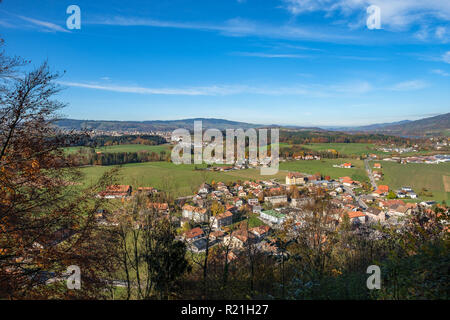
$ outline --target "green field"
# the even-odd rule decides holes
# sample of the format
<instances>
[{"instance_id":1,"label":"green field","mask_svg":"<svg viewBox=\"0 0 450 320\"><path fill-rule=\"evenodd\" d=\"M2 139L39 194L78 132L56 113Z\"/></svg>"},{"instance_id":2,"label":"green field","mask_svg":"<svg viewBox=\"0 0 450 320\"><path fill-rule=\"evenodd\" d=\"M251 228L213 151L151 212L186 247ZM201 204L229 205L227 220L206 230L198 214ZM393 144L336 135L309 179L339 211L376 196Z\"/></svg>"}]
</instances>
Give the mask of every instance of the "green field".
<instances>
[{"instance_id":1,"label":"green field","mask_svg":"<svg viewBox=\"0 0 450 320\"><path fill-rule=\"evenodd\" d=\"M444 176L450 176L450 163L434 164L414 164L416 163L402 164L393 162L381 161L384 177L383 180L378 182L378 184L386 184L392 189L397 189L403 186L411 186L417 194L424 188L428 189L433 195L433 197L421 198L418 200L426 200L431 199L440 201L444 200L448 202L450 199L450 190L446 190L444 184Z\"/></svg>"},{"instance_id":2,"label":"green field","mask_svg":"<svg viewBox=\"0 0 450 320\"><path fill-rule=\"evenodd\" d=\"M364 168L364 164L362 160L348 159L324 159L320 160L303 160L284 162L280 163L280 170L295 171L312 174L320 173L324 176L329 176L334 179L345 176L351 177L355 180L364 181L368 181L368 178ZM356 167L348 169L342 168L336 168L332 166L335 164L342 164L346 162L350 162Z\"/></svg>"},{"instance_id":3,"label":"green field","mask_svg":"<svg viewBox=\"0 0 450 320\"><path fill-rule=\"evenodd\" d=\"M371 153L382 155L383 154L387 154L380 151L376 150L376 146L373 144L361 143L312 143L314 144L309 144L301 145L305 148L310 149L316 151L327 151L331 149L336 151L341 154L350 155L361 155Z\"/></svg>"},{"instance_id":4,"label":"green field","mask_svg":"<svg viewBox=\"0 0 450 320\"><path fill-rule=\"evenodd\" d=\"M180 196L191 195L198 190L198 187L204 182L220 181L227 182L241 180L273 179L276 178L283 182L286 172L280 172L276 175L272 176L262 176L259 169L255 169L239 170L227 172L216 172L201 170L195 170L195 165L178 165L168 162L147 162L145 163L136 163L123 165L118 178L118 183L125 184L129 184L134 187L145 186L151 186L161 190L169 191L176 197ZM82 171L85 175L85 179L86 183L94 183L103 173L112 168L107 166L92 166L83 168ZM205 165L197 165L197 167L205 167Z\"/></svg>"},{"instance_id":5,"label":"green field","mask_svg":"<svg viewBox=\"0 0 450 320\"><path fill-rule=\"evenodd\" d=\"M132 144L127 144L125 145L121 145L107 146L95 148L95 152L111 153L122 152L135 152L144 151L160 153L163 151L168 152L170 151L170 144L158 145L154 145ZM74 153L81 149L85 148L87 147L69 147L64 150L69 153Z\"/></svg>"}]
</instances>

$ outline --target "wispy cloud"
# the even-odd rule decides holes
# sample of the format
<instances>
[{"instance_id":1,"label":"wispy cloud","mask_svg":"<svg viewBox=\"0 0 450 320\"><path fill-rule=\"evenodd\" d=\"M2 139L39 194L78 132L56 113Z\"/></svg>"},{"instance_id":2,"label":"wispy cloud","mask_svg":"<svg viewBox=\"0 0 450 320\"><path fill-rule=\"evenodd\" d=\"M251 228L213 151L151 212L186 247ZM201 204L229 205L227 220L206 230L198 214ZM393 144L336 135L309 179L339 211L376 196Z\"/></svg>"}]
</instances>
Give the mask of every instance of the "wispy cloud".
<instances>
[{"instance_id":1,"label":"wispy cloud","mask_svg":"<svg viewBox=\"0 0 450 320\"><path fill-rule=\"evenodd\" d=\"M439 69L434 69L430 71L432 72L432 73L446 77L450 76L450 73L447 72L443 70Z\"/></svg>"},{"instance_id":2,"label":"wispy cloud","mask_svg":"<svg viewBox=\"0 0 450 320\"><path fill-rule=\"evenodd\" d=\"M60 26L53 23L36 19L24 16L18 15L17 17L34 25L42 28L43 31L52 32L59 32L70 33L70 31Z\"/></svg>"},{"instance_id":3,"label":"wispy cloud","mask_svg":"<svg viewBox=\"0 0 450 320\"><path fill-rule=\"evenodd\" d=\"M208 23L186 22L163 21L154 19L116 16L114 17L103 17L84 22L87 24L107 25L116 26L138 26L185 29L218 32L223 35L227 36L238 37L249 36L294 40L306 39L320 41L354 41L361 40L359 36L352 35L327 28L312 28L298 26L290 24L276 25L265 24L240 18L236 18L230 19L222 23Z\"/></svg>"},{"instance_id":4,"label":"wispy cloud","mask_svg":"<svg viewBox=\"0 0 450 320\"><path fill-rule=\"evenodd\" d=\"M368 93L374 89L372 85L365 81L353 81L353 82L324 85L322 84L297 84L290 86L260 86L236 85L219 85L192 87L174 88L153 88L137 86L128 86L109 84L88 83L78 82L60 82L60 84L66 86L114 92L150 95L173 95L196 96L219 96L243 94L270 95L299 95L311 97L330 97L340 95L355 95Z\"/></svg>"},{"instance_id":5,"label":"wispy cloud","mask_svg":"<svg viewBox=\"0 0 450 320\"><path fill-rule=\"evenodd\" d=\"M186 95L190 96L207 95L217 95L234 94L238 93L242 90L238 87L214 86L206 87L184 88L151 88L135 86L108 85L84 83L76 82L60 82L60 84L71 87L75 87L115 92L124 93L132 93L150 95Z\"/></svg>"},{"instance_id":6,"label":"wispy cloud","mask_svg":"<svg viewBox=\"0 0 450 320\"><path fill-rule=\"evenodd\" d=\"M398 83L390 87L390 90L395 91L407 91L418 90L426 88L428 85L427 83L421 80L408 80L410 81L406 81Z\"/></svg>"},{"instance_id":7,"label":"wispy cloud","mask_svg":"<svg viewBox=\"0 0 450 320\"><path fill-rule=\"evenodd\" d=\"M450 20L450 1L446 0L429 0L425 1L421 0L281 0L284 8L295 16L315 12L323 12L326 17L341 21L346 21L349 28L360 27L364 27L367 15L366 10L371 4L380 7L381 13L381 20L383 29L388 29L392 31L403 31L408 30L413 26L419 26L421 30L414 35L419 39L426 40L432 35L439 41L444 42L448 41L448 35L442 26L434 26L429 21L448 23ZM430 29L434 29L433 33ZM338 18L335 17L339 14Z\"/></svg>"},{"instance_id":8,"label":"wispy cloud","mask_svg":"<svg viewBox=\"0 0 450 320\"><path fill-rule=\"evenodd\" d=\"M271 58L299 58L303 59L306 58L310 58L311 56L306 55L294 54L290 54L272 53L252 52L233 52L232 55L242 56L249 57Z\"/></svg>"},{"instance_id":9,"label":"wispy cloud","mask_svg":"<svg viewBox=\"0 0 450 320\"><path fill-rule=\"evenodd\" d=\"M450 64L450 51L445 52L442 56L441 59L441 60L446 63Z\"/></svg>"}]
</instances>

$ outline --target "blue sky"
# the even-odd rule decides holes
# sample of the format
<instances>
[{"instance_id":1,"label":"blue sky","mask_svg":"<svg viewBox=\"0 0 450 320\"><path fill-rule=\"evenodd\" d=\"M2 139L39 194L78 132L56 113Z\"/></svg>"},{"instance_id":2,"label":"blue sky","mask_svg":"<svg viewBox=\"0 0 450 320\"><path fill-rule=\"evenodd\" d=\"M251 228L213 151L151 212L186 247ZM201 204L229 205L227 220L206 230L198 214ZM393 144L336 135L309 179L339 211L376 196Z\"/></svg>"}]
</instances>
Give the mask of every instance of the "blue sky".
<instances>
[{"instance_id":1,"label":"blue sky","mask_svg":"<svg viewBox=\"0 0 450 320\"><path fill-rule=\"evenodd\" d=\"M47 59L55 71L67 71L60 81L65 88L59 97L69 105L63 112L67 117L79 119L131 120L181 119L195 117L210 117L266 124L315 125L356 125L414 119L450 112L450 0L335 0L218 0L124 1L4 0L0 5L0 36L6 40L6 52L32 60L34 66ZM67 7L74 4L81 8L81 30L70 30L66 27ZM367 7L372 4L381 8L381 30L369 30L366 25Z\"/></svg>"}]
</instances>

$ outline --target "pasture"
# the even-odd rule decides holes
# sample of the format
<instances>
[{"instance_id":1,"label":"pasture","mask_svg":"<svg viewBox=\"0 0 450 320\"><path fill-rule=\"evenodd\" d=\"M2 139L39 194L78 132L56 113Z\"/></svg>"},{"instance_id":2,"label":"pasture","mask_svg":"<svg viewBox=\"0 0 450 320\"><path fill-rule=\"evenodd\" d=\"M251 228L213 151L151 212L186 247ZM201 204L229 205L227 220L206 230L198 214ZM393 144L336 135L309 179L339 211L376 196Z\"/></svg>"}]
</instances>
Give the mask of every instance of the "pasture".
<instances>
[{"instance_id":1,"label":"pasture","mask_svg":"<svg viewBox=\"0 0 450 320\"><path fill-rule=\"evenodd\" d=\"M367 154L371 153L379 155L387 155L384 152L376 150L376 146L374 144L362 143L315 143L311 144L305 144L301 146L310 150L319 151L323 151L334 150L341 154L350 156L353 155L360 155Z\"/></svg>"},{"instance_id":2,"label":"pasture","mask_svg":"<svg viewBox=\"0 0 450 320\"><path fill-rule=\"evenodd\" d=\"M107 153L126 152L136 152L143 151L160 153L164 150L166 153L170 152L170 144L156 145L132 144L125 144L123 145L118 145L98 147L94 150L97 152ZM70 147L64 149L68 153L77 153L80 149L84 149L88 147Z\"/></svg>"},{"instance_id":3,"label":"pasture","mask_svg":"<svg viewBox=\"0 0 450 320\"><path fill-rule=\"evenodd\" d=\"M445 181L446 183L450 174L450 163L434 164L417 164L415 163L401 164L394 162L381 161L382 171L384 175L383 180L378 182L378 184L386 184L392 189L397 189L403 186L411 186L417 194L424 188L432 193L433 197L420 198L420 200L425 200L432 199L440 201L444 200L448 202L450 199L450 190L446 189Z\"/></svg>"},{"instance_id":4,"label":"pasture","mask_svg":"<svg viewBox=\"0 0 450 320\"><path fill-rule=\"evenodd\" d=\"M321 160L301 160L285 162L280 162L280 169L287 171L294 171L311 174L320 173L324 176L329 176L334 179L341 177L346 176L352 177L352 179L361 181L361 182L369 180L364 168L364 164L362 160L348 159L323 159ZM351 162L354 166L354 168L336 168L332 166L337 164L338 165L346 162Z\"/></svg>"},{"instance_id":5,"label":"pasture","mask_svg":"<svg viewBox=\"0 0 450 320\"><path fill-rule=\"evenodd\" d=\"M122 184L129 184L136 188L142 186L150 186L170 192L176 197L190 195L197 191L199 186L204 182L228 182L242 180L260 180L276 179L283 181L286 173L280 172L273 176L262 176L259 169L254 169L238 170L226 172L216 172L204 170L195 170L195 167L200 168L205 168L205 165L176 165L170 162L148 162L144 163L136 163L123 165L117 178L117 183ZM112 166L89 166L81 169L85 176L85 183L91 184L100 178L101 175L112 168Z\"/></svg>"}]
</instances>

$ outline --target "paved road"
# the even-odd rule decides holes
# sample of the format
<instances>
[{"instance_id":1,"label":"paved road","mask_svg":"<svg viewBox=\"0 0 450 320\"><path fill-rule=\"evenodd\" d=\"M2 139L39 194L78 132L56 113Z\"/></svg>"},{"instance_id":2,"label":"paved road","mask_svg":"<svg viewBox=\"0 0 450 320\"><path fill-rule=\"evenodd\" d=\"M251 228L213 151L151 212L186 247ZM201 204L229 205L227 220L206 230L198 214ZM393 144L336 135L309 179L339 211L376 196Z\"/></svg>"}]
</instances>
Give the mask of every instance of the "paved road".
<instances>
[{"instance_id":1,"label":"paved road","mask_svg":"<svg viewBox=\"0 0 450 320\"><path fill-rule=\"evenodd\" d=\"M372 159L366 159L364 160L365 168L367 173L373 188L374 188L375 191L377 189L377 185L375 180L371 169L368 161Z\"/></svg>"},{"instance_id":2,"label":"paved road","mask_svg":"<svg viewBox=\"0 0 450 320\"><path fill-rule=\"evenodd\" d=\"M369 208L368 206L360 197L356 196L351 188L344 186L344 190L352 196L359 205L360 207L364 209L368 209Z\"/></svg>"}]
</instances>

